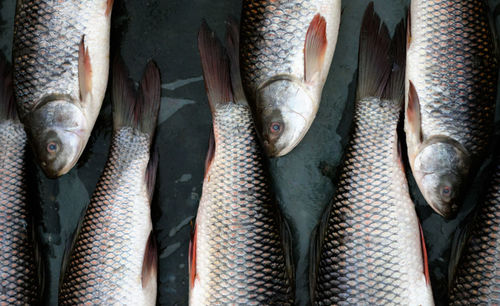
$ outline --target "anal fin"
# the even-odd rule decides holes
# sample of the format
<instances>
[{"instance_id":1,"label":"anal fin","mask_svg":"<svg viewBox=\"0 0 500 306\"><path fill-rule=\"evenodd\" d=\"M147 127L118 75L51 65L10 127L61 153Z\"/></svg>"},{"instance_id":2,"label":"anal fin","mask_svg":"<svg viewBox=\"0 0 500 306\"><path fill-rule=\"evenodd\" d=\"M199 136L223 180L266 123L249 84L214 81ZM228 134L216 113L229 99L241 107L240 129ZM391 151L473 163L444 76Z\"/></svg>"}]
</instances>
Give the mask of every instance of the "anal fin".
<instances>
[{"instance_id":1,"label":"anal fin","mask_svg":"<svg viewBox=\"0 0 500 306\"><path fill-rule=\"evenodd\" d=\"M189 257L188 262L189 260L189 285L190 291L194 286L194 285L196 277L196 250L197 242L196 244L197 234L197 225L195 224L191 240L189 244Z\"/></svg>"},{"instance_id":2,"label":"anal fin","mask_svg":"<svg viewBox=\"0 0 500 306\"><path fill-rule=\"evenodd\" d=\"M115 0L107 0L107 4L106 8L105 15L109 17L111 14L114 1Z\"/></svg>"},{"instance_id":3,"label":"anal fin","mask_svg":"<svg viewBox=\"0 0 500 306\"><path fill-rule=\"evenodd\" d=\"M318 13L314 17L308 29L305 40L304 55L304 74L305 82L309 84L313 84L321 78L322 69L327 46L326 26L327 24L325 18Z\"/></svg>"},{"instance_id":4,"label":"anal fin","mask_svg":"<svg viewBox=\"0 0 500 306\"><path fill-rule=\"evenodd\" d=\"M88 48L85 44L85 35L83 35L79 47L78 71L80 92L80 101L87 101L88 98L92 91L92 68Z\"/></svg>"}]
</instances>

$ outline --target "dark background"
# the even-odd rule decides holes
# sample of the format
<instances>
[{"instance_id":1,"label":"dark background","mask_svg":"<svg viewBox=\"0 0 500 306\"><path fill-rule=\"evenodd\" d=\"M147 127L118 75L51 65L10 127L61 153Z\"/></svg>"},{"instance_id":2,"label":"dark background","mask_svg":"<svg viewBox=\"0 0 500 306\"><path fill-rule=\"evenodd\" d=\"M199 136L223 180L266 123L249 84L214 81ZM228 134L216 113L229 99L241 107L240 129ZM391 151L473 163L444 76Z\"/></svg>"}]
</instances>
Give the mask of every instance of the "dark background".
<instances>
[{"instance_id":1,"label":"dark background","mask_svg":"<svg viewBox=\"0 0 500 306\"><path fill-rule=\"evenodd\" d=\"M187 305L188 293L188 278L187 255L191 227L201 193L205 155L207 150L211 119L202 80L197 45L197 34L202 18L223 38L225 28L224 21L229 14L239 18L241 3L235 0L115 0L112 21L112 56L120 51L134 79L139 79L146 61L153 58L160 66L162 77L162 103L157 134L157 144L160 154L159 188L154 217L159 243L158 301L162 305ZM269 161L281 207L292 228L297 276L297 304L304 305L308 302L307 289L308 253L310 234L336 189L331 180L342 155L342 149L347 140L352 115L356 80L358 37L363 13L368 0L343 1L343 12L338 43L318 114L309 132L299 146L287 156ZM47 278L47 304L55 306L62 255L94 189L107 155L111 130L110 100L107 95L87 149L76 167L68 174L56 180L50 180L39 174L38 183L42 199L41 214L38 221L42 244L50 273ZM445 221L427 207L410 177L412 193L424 230L436 303L442 305L446 294L447 265L453 234L476 202L482 190L475 185L469 193L464 209L455 220ZM10 59L15 0L0 0L0 49ZM409 0L375 0L375 8L392 32L397 22L406 15ZM489 0L492 12L500 0ZM476 185L488 180L483 173ZM497 106L497 122L500 115L500 108ZM495 18L497 29L500 24Z\"/></svg>"}]
</instances>

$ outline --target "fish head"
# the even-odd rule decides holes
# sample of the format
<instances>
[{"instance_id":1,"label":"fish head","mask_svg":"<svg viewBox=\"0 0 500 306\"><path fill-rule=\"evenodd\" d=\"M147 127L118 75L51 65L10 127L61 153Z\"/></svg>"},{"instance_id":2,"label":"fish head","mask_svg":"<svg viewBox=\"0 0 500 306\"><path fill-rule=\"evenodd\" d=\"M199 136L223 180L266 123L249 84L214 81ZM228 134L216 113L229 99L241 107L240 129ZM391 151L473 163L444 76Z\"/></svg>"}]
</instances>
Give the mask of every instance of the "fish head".
<instances>
[{"instance_id":1,"label":"fish head","mask_svg":"<svg viewBox=\"0 0 500 306\"><path fill-rule=\"evenodd\" d=\"M39 106L31 113L27 119L27 131L38 163L48 178L55 178L65 174L71 170L78 160L86 144L88 138L87 127L87 122L83 113L76 105L65 100L53 100Z\"/></svg>"},{"instance_id":2,"label":"fish head","mask_svg":"<svg viewBox=\"0 0 500 306\"><path fill-rule=\"evenodd\" d=\"M423 143L415 159L413 173L416 181L427 203L438 213L446 218L453 218L457 213L459 207L458 203L462 193L462 188L468 176L470 164L470 156L460 143L448 137L434 137Z\"/></svg>"},{"instance_id":3,"label":"fish head","mask_svg":"<svg viewBox=\"0 0 500 306\"><path fill-rule=\"evenodd\" d=\"M317 107L312 95L306 87L297 81L283 79L279 79L268 83L263 86L257 91L256 100L256 113L255 115L257 128L267 155L271 157L277 157L285 155L298 145L307 132L314 118Z\"/></svg>"}]
</instances>

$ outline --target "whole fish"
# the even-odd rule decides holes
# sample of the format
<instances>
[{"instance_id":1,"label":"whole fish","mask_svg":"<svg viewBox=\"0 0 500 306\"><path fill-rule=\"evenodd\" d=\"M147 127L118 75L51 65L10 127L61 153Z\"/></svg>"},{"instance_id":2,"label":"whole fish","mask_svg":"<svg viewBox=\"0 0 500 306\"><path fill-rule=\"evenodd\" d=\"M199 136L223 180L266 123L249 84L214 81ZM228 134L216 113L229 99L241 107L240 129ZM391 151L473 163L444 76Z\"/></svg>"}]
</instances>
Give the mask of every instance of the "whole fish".
<instances>
[{"instance_id":1,"label":"whole fish","mask_svg":"<svg viewBox=\"0 0 500 306\"><path fill-rule=\"evenodd\" d=\"M85 147L99 112L106 89L108 76L110 21L113 0L88 0L84 1L74 0L59 1L53 0L17 0L15 19L13 52L14 70L14 88L20 119L24 123L28 138L40 166L48 177L55 178L68 172L77 162Z\"/></svg>"},{"instance_id":2,"label":"whole fish","mask_svg":"<svg viewBox=\"0 0 500 306\"><path fill-rule=\"evenodd\" d=\"M371 2L365 13L360 36L358 85L353 134L348 145L340 173L337 192L319 227L317 239L312 251L313 261L311 279L313 303L317 305L433 305L433 299L422 248L421 234L415 209L410 197L398 145L397 126L403 102L404 84L405 32L402 22L396 29L392 45L387 28L373 10Z\"/></svg>"},{"instance_id":3,"label":"whole fish","mask_svg":"<svg viewBox=\"0 0 500 306\"><path fill-rule=\"evenodd\" d=\"M500 304L500 288L498 285L500 282L500 241L499 237L500 221L500 156L497 156L496 161L495 171L485 200L480 207L476 219L473 224L470 240L466 246L465 252L457 269L456 275L450 296L450 305L496 305Z\"/></svg>"},{"instance_id":4,"label":"whole fish","mask_svg":"<svg viewBox=\"0 0 500 306\"><path fill-rule=\"evenodd\" d=\"M229 27L230 55L232 59L232 76L234 85L232 90L227 58L221 44L204 22L198 36L198 42L206 88L213 119L214 143L210 146L207 158L207 165L192 243L190 247L190 305L293 305L292 276L282 231L283 227L264 166L264 162L253 123L250 109L245 99L239 78L237 59L237 25L230 23Z\"/></svg>"},{"instance_id":5,"label":"whole fish","mask_svg":"<svg viewBox=\"0 0 500 306\"><path fill-rule=\"evenodd\" d=\"M407 55L406 111L405 126L409 159L412 171L419 188L427 202L436 212L447 218L453 217L457 211L468 180L471 167L485 151L492 131L495 109L498 69L495 37L488 17L487 4L485 0L462 0L458 1L438 0L433 1L415 0L411 2L411 25Z\"/></svg>"},{"instance_id":6,"label":"whole fish","mask_svg":"<svg viewBox=\"0 0 500 306\"><path fill-rule=\"evenodd\" d=\"M329 71L336 44L340 22L341 8L341 0L244 0L241 17L241 72L244 88L252 108L257 129L268 156L282 156L291 151L303 138L312 124L318 110L323 87Z\"/></svg>"},{"instance_id":7,"label":"whole fish","mask_svg":"<svg viewBox=\"0 0 500 306\"><path fill-rule=\"evenodd\" d=\"M152 61L147 66L136 98L134 92L134 85L127 77L126 69L121 61L117 60L114 65L113 78L113 115L114 127L109 156L74 242L67 268L61 270L66 272L59 292L59 304L64 305L84 304L89 305L155 305L156 299L157 256L155 238L152 231L151 211L150 207L157 166L157 157L149 153L156 125L160 102L160 77L158 69Z\"/></svg>"},{"instance_id":8,"label":"whole fish","mask_svg":"<svg viewBox=\"0 0 500 306\"><path fill-rule=\"evenodd\" d=\"M39 304L42 291L40 269L40 259L36 246L31 203L28 200L28 191L26 161L26 143L27 139L22 124L18 121L12 90L11 72L4 60L0 56L0 305L35 305Z\"/></svg>"}]
</instances>

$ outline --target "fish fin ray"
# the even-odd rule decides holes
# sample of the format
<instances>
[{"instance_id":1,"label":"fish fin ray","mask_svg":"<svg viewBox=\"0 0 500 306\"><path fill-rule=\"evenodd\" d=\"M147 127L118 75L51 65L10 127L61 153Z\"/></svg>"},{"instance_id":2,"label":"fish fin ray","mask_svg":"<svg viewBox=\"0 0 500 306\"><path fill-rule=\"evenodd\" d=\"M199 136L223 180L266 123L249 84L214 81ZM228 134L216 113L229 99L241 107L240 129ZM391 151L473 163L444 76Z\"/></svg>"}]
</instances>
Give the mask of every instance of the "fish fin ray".
<instances>
[{"instance_id":1,"label":"fish fin ray","mask_svg":"<svg viewBox=\"0 0 500 306\"><path fill-rule=\"evenodd\" d=\"M157 179L158 170L159 158L159 154L157 149L155 148L151 154L150 153L150 157L146 170L146 183L148 195L150 203L151 205L151 201L152 201L155 188L155 184Z\"/></svg>"},{"instance_id":2,"label":"fish fin ray","mask_svg":"<svg viewBox=\"0 0 500 306\"><path fill-rule=\"evenodd\" d=\"M211 128L209 138L209 142L206 159L205 162L205 178L207 175L209 170L212 163L213 159L215 155L215 147L216 147L214 131L213 128Z\"/></svg>"},{"instance_id":3,"label":"fish fin ray","mask_svg":"<svg viewBox=\"0 0 500 306\"><path fill-rule=\"evenodd\" d=\"M406 111L406 116L411 130L414 135L417 135L417 139L422 143L421 125L420 104L418 94L415 87L411 81L409 81L408 101L408 105Z\"/></svg>"},{"instance_id":4,"label":"fish fin ray","mask_svg":"<svg viewBox=\"0 0 500 306\"><path fill-rule=\"evenodd\" d=\"M311 305L315 305L315 291L317 279L319 265L321 258L321 250L324 239L325 231L327 230L328 222L333 205L333 198L329 203L329 204L324 211L320 220L313 230L311 234L310 245L310 254L309 277L309 289L311 301Z\"/></svg>"},{"instance_id":5,"label":"fish fin ray","mask_svg":"<svg viewBox=\"0 0 500 306\"><path fill-rule=\"evenodd\" d=\"M112 105L113 111L113 120L115 129L122 126L130 126L134 121L134 109L136 97L133 81L129 77L128 69L120 56L117 56L114 61L113 65L112 80L112 95L113 101Z\"/></svg>"},{"instance_id":6,"label":"fish fin ray","mask_svg":"<svg viewBox=\"0 0 500 306\"><path fill-rule=\"evenodd\" d=\"M230 66L230 75L232 86L233 93L235 102L242 104L247 104L247 102L244 91L241 78L239 60L239 25L235 18L229 17L226 23L226 48L229 60Z\"/></svg>"},{"instance_id":7,"label":"fish fin ray","mask_svg":"<svg viewBox=\"0 0 500 306\"><path fill-rule=\"evenodd\" d=\"M15 101L13 94L12 68L2 54L0 56L0 120L13 120L18 121L18 118Z\"/></svg>"},{"instance_id":8,"label":"fish fin ray","mask_svg":"<svg viewBox=\"0 0 500 306\"><path fill-rule=\"evenodd\" d=\"M233 101L233 95L231 89L231 83L229 71L229 62L225 50L213 31L208 26L205 20L203 21L198 35L198 47L200 55L205 86L211 111L214 112L217 105L227 103Z\"/></svg>"},{"instance_id":9,"label":"fish fin ray","mask_svg":"<svg viewBox=\"0 0 500 306\"><path fill-rule=\"evenodd\" d=\"M159 69L154 61L149 61L144 71L139 87L136 105L134 111L135 121L135 125L138 126L141 131L148 134L152 137L155 131L161 102L161 78Z\"/></svg>"},{"instance_id":10,"label":"fish fin ray","mask_svg":"<svg viewBox=\"0 0 500 306\"><path fill-rule=\"evenodd\" d=\"M189 287L191 291L193 289L196 277L196 251L197 241L196 243L197 235L197 227L196 222L193 230L190 241L189 246L189 261L188 259L189 267Z\"/></svg>"},{"instance_id":11,"label":"fish fin ray","mask_svg":"<svg viewBox=\"0 0 500 306\"><path fill-rule=\"evenodd\" d=\"M142 289L148 286L150 282L157 278L158 260L157 245L155 237L152 230L147 241L145 251L142 268L141 280L142 284Z\"/></svg>"},{"instance_id":12,"label":"fish fin ray","mask_svg":"<svg viewBox=\"0 0 500 306\"><path fill-rule=\"evenodd\" d=\"M424 235L423 231L422 226L419 221L419 227L421 244L423 263L423 272L425 276L427 285L428 284L430 284L430 276L429 269L428 256L425 242Z\"/></svg>"},{"instance_id":13,"label":"fish fin ray","mask_svg":"<svg viewBox=\"0 0 500 306\"><path fill-rule=\"evenodd\" d=\"M105 10L105 15L109 17L111 14L114 1L115 0L107 0L106 11Z\"/></svg>"},{"instance_id":14,"label":"fish fin ray","mask_svg":"<svg viewBox=\"0 0 500 306\"><path fill-rule=\"evenodd\" d=\"M92 93L92 67L88 48L85 44L85 35L83 35L79 46L78 72L79 79L80 95L80 102L86 102Z\"/></svg>"},{"instance_id":15,"label":"fish fin ray","mask_svg":"<svg viewBox=\"0 0 500 306\"><path fill-rule=\"evenodd\" d=\"M405 45L406 29L404 20L402 20L396 27L392 41L390 51L392 62L392 66L388 80L382 96L382 98L393 101L400 110L404 102L405 82L405 75L406 53Z\"/></svg>"},{"instance_id":16,"label":"fish fin ray","mask_svg":"<svg viewBox=\"0 0 500 306\"><path fill-rule=\"evenodd\" d=\"M386 86L391 72L392 62L389 55L391 44L389 33L387 26L383 23L378 15L374 10L373 2L370 2L365 12L362 23L360 34L358 62L358 77L357 100L367 97L381 97Z\"/></svg>"},{"instance_id":17,"label":"fish fin ray","mask_svg":"<svg viewBox=\"0 0 500 306\"><path fill-rule=\"evenodd\" d=\"M311 85L319 81L322 75L322 69L328 43L326 33L326 27L327 23L324 17L319 13L314 16L314 17L310 24L306 34L304 50L304 78L306 83Z\"/></svg>"}]
</instances>

